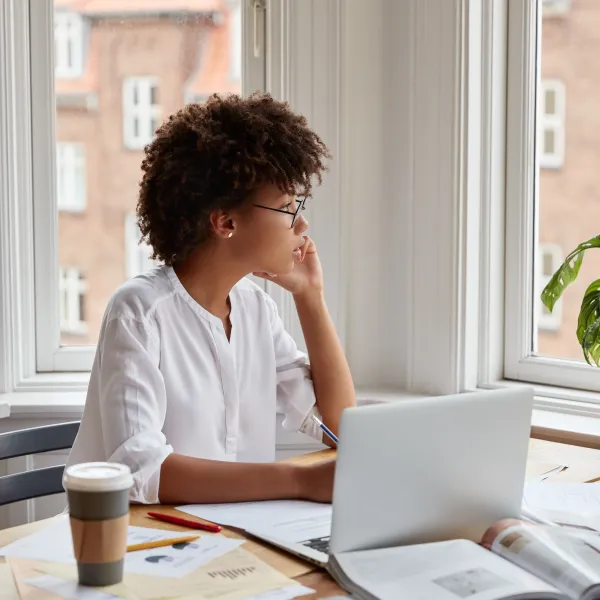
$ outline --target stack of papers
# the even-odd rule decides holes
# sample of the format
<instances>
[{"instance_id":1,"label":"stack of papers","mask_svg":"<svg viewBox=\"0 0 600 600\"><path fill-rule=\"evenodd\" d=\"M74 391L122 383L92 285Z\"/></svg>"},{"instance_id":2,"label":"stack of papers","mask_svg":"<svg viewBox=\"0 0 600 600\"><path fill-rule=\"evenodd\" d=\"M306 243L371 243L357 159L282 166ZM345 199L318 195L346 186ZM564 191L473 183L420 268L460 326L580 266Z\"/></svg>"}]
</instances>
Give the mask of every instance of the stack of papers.
<instances>
[{"instance_id":1,"label":"stack of papers","mask_svg":"<svg viewBox=\"0 0 600 600\"><path fill-rule=\"evenodd\" d=\"M204 535L192 542L126 553L124 583L104 588L90 588L78 585L76 563L73 553L70 529L68 518L61 518L49 526L0 548L0 555L6 558L8 564L0 564L0 600L18 600L17 589L21 598L26 597L30 600L40 600L59 597L69 600L157 600L167 598L186 600L289 600L315 592L289 578L241 547L245 541L212 534ZM128 545L182 536L179 532L131 526L128 532ZM16 585L3 585L14 580Z\"/></svg>"},{"instance_id":2,"label":"stack of papers","mask_svg":"<svg viewBox=\"0 0 600 600\"><path fill-rule=\"evenodd\" d=\"M219 535L204 535L194 542L126 553L124 569L126 573L132 573L179 578L191 573L200 567L241 545L243 540L229 538ZM62 519L55 524L14 542L0 549L0 556L45 561L75 564L69 520ZM148 528L129 526L127 545L174 538L182 535L170 531Z\"/></svg>"}]
</instances>

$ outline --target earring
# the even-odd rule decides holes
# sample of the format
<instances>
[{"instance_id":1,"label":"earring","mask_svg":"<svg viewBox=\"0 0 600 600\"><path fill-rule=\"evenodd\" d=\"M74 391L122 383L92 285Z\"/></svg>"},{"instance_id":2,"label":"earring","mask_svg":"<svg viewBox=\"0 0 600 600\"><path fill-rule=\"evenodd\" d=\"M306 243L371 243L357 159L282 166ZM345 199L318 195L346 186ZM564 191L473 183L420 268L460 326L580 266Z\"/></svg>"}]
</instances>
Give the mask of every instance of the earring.
<instances>
[{"instance_id":1,"label":"earring","mask_svg":"<svg viewBox=\"0 0 600 600\"><path fill-rule=\"evenodd\" d=\"M231 238L233 236L233 232L230 232L227 237L227 238Z\"/></svg>"}]
</instances>

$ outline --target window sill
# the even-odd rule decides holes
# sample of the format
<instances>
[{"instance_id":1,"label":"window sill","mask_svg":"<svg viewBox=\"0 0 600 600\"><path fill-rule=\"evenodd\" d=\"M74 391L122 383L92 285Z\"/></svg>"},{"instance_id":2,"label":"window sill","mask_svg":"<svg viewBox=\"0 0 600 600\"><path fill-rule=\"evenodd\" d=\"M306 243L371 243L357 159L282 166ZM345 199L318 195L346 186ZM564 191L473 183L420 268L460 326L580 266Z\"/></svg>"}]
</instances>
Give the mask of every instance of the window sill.
<instances>
[{"instance_id":1,"label":"window sill","mask_svg":"<svg viewBox=\"0 0 600 600\"><path fill-rule=\"evenodd\" d=\"M532 427L532 433L533 437L550 441L592 448L600 449L600 420L599 416L568 414L551 410L537 408L533 410Z\"/></svg>"},{"instance_id":2,"label":"window sill","mask_svg":"<svg viewBox=\"0 0 600 600\"><path fill-rule=\"evenodd\" d=\"M5 394L0 394L0 417L2 413L2 405L8 406L10 413L4 416L18 418L30 417L45 418L66 418L81 419L85 402L85 392L47 392L31 392L17 392Z\"/></svg>"}]
</instances>

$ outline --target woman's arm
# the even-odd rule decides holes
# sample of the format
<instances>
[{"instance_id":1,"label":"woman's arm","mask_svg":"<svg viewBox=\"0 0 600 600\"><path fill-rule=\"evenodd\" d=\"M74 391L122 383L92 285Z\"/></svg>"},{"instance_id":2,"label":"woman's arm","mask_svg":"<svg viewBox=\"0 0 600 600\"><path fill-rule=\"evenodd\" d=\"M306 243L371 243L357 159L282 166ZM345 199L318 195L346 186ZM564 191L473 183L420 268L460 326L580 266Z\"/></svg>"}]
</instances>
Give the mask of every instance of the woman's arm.
<instances>
[{"instance_id":1,"label":"woman's arm","mask_svg":"<svg viewBox=\"0 0 600 600\"><path fill-rule=\"evenodd\" d=\"M304 236L305 241L300 259L291 273L280 275L271 275L259 272L253 274L278 284L293 294L296 306L307 347L318 410L321 414L324 423L337 435L342 411L346 408L355 406L355 392L350 370L325 302L323 291L323 275L315 244L308 236ZM332 447L336 446L327 436L323 436L323 441Z\"/></svg>"},{"instance_id":2,"label":"woman's arm","mask_svg":"<svg viewBox=\"0 0 600 600\"><path fill-rule=\"evenodd\" d=\"M317 406L325 424L337 435L342 411L346 408L355 406L355 391L349 367L341 345L321 291L308 290L303 293L294 296L296 306L307 347L315 393ZM324 442L331 446L336 445L324 435Z\"/></svg>"},{"instance_id":3,"label":"woman's arm","mask_svg":"<svg viewBox=\"0 0 600 600\"><path fill-rule=\"evenodd\" d=\"M327 461L313 465L305 466L288 463L243 463L216 461L190 457L172 453L163 461L160 472L159 499L162 504L212 503L281 499L301 499L322 502L331 502L332 497L335 461Z\"/></svg>"}]
</instances>

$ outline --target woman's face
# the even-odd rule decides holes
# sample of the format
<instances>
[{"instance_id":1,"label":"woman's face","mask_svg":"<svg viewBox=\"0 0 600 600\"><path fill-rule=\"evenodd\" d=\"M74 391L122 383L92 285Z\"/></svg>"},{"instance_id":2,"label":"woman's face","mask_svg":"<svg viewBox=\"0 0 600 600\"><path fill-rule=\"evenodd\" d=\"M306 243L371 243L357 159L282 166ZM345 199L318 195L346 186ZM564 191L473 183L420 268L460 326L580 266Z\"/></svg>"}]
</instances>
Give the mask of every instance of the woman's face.
<instances>
[{"instance_id":1,"label":"woman's face","mask_svg":"<svg viewBox=\"0 0 600 600\"><path fill-rule=\"evenodd\" d=\"M295 263L295 252L304 242L303 235L308 228L308 223L300 210L294 218L300 203L294 197L282 194L277 186L268 184L262 187L254 193L247 203L236 216L233 236L227 242L234 244L235 251L243 260L248 262L250 272L262 271L272 274L286 274L293 270Z\"/></svg>"}]
</instances>

